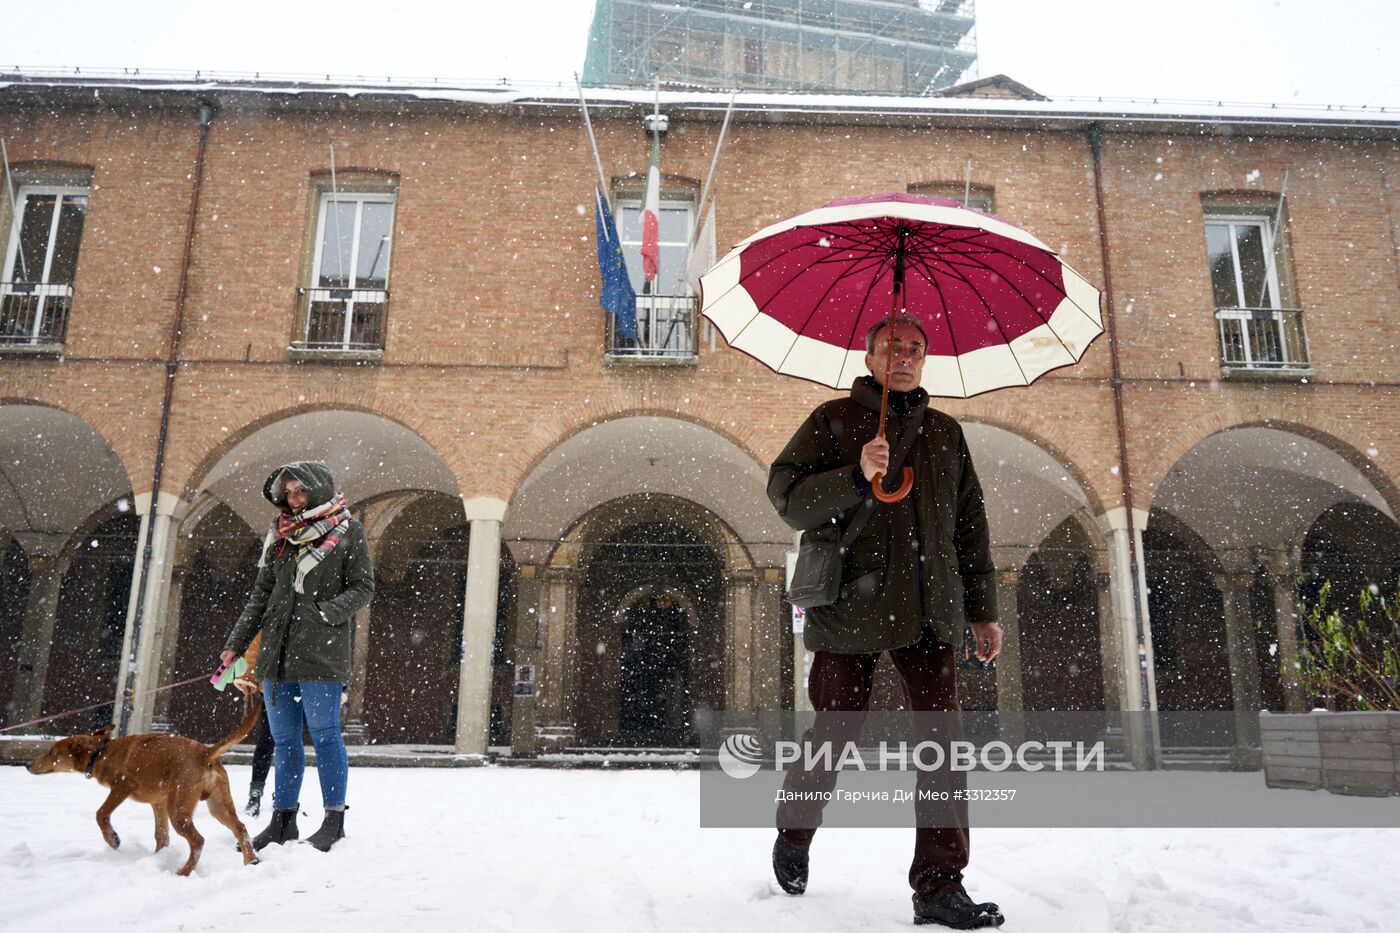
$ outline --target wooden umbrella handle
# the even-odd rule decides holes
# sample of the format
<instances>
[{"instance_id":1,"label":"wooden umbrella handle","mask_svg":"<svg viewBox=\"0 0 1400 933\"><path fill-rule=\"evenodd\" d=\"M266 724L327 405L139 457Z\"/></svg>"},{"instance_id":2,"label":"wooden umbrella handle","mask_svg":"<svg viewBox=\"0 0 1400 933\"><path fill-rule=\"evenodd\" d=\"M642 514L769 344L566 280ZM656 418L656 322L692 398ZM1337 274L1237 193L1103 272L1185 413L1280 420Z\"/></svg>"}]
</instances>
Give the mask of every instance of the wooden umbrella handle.
<instances>
[{"instance_id":1,"label":"wooden umbrella handle","mask_svg":"<svg viewBox=\"0 0 1400 933\"><path fill-rule=\"evenodd\" d=\"M893 356L893 326L896 320L902 295L904 275L903 248L905 233L900 231L900 245L895 257L891 307L888 320L890 325L887 337L887 351L878 426L877 437L884 437L890 387L889 379ZM906 497L912 488L914 477L912 469L906 465L903 469L901 485L893 492L885 492L882 483L884 476L883 472L876 473L871 482L873 495L879 501L887 504L899 501Z\"/></svg>"},{"instance_id":2,"label":"wooden umbrella handle","mask_svg":"<svg viewBox=\"0 0 1400 933\"><path fill-rule=\"evenodd\" d=\"M902 482L895 492L886 492L882 484L884 473L876 473L871 482L873 495L878 500L885 503L891 503L899 501L909 494L914 481L914 473L910 467L904 466L902 473Z\"/></svg>"}]
</instances>

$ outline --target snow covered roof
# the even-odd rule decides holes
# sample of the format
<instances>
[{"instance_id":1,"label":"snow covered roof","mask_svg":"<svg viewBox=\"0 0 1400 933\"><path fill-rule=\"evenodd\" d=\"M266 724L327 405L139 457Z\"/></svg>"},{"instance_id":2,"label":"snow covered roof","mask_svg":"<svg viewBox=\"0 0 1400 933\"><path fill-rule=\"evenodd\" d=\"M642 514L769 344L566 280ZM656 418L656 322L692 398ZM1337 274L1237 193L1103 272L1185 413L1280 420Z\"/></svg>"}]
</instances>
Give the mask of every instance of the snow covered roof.
<instances>
[{"instance_id":1,"label":"snow covered roof","mask_svg":"<svg viewBox=\"0 0 1400 933\"><path fill-rule=\"evenodd\" d=\"M905 97L863 94L806 94L739 91L735 101L736 119L762 119L772 122L894 124L929 121L1033 123L1043 128L1069 130L1095 121L1135 130L1186 124L1220 124L1308 134L1333 131L1389 136L1400 127L1400 108L1357 105L1318 105L1098 97L1093 98L1023 99L1008 97ZM335 99L360 101L367 106L402 106L407 102L492 106L575 109L579 92L572 84L531 82L452 82L429 78L351 78L250 74L26 69L0 73L0 99L60 93L110 99L114 95L194 95L230 104L251 97L312 102ZM725 110L732 92L706 89L661 90L661 110L696 117ZM654 106L656 93L642 88L584 88L590 108L644 110Z\"/></svg>"}]
</instances>

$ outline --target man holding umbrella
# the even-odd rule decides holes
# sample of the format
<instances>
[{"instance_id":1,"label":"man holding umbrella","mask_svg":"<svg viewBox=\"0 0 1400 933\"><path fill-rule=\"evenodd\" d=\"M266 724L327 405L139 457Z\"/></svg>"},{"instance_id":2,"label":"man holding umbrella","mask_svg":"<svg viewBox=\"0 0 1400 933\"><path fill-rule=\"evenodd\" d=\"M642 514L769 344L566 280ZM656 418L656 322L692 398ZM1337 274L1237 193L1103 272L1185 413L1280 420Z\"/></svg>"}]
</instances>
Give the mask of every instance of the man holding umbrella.
<instances>
[{"instance_id":1,"label":"man holding umbrella","mask_svg":"<svg viewBox=\"0 0 1400 933\"><path fill-rule=\"evenodd\" d=\"M1076 364L1103 329L1098 290L1032 234L1004 220L947 200L896 192L840 199L768 226L742 241L702 277L702 311L729 343L779 373L850 391L849 397L825 403L809 416L771 468L767 493L785 522L805 534L791 597L807 611L805 642L815 652L808 688L817 719L805 742L837 752L859 737L878 655L888 650L904 684L923 739L945 744L961 739L955 653L970 624L979 660L990 661L1001 649L1002 633L996 621L995 576L982 492L960 425L927 404L930 396L966 398L1007 387L1025 387L1050 370ZM920 770L916 810L918 833L910 875L917 923L939 923L964 929L1001 925L996 904L972 902L961 885L969 850L963 771ZM803 894L808 875L808 847L821 820L821 798L836 785L835 770L794 770L787 773L773 856L774 871L785 892ZM899 474L899 482L886 486L884 473Z\"/></svg>"},{"instance_id":2,"label":"man holding umbrella","mask_svg":"<svg viewBox=\"0 0 1400 933\"><path fill-rule=\"evenodd\" d=\"M915 713L958 711L956 646L961 646L964 620L972 624L979 659L989 661L1001 650L1002 632L995 620L995 576L982 493L960 426L952 417L928 407L928 395L920 385L928 341L917 318L903 314L873 324L866 336L868 376L856 380L849 397L825 403L808 417L771 468L767 493L784 520L798 530L809 531L835 519L844 526L859 508L872 509L860 534L846 546L841 594L833 605L809 608L804 637L815 653L807 689L819 720L805 740L840 744L858 737L860 717L823 714L857 714L867 709L880 652L889 651ZM961 929L1000 925L1004 920L995 903L973 903L961 885L970 852L965 802L955 805L919 804L915 853L908 877L914 890L915 923L941 923ZM807 883L808 849L820 820L820 803L787 803L780 805L773 865L778 882L788 894L803 894ZM915 477L909 494L895 503L868 505L873 485L890 466L890 443L875 433L884 383L889 387L887 434L896 439L918 431L904 461ZM835 786L836 772L789 770L784 789L807 801ZM962 772L920 772L919 791L965 789ZM945 733L939 740L961 739Z\"/></svg>"}]
</instances>

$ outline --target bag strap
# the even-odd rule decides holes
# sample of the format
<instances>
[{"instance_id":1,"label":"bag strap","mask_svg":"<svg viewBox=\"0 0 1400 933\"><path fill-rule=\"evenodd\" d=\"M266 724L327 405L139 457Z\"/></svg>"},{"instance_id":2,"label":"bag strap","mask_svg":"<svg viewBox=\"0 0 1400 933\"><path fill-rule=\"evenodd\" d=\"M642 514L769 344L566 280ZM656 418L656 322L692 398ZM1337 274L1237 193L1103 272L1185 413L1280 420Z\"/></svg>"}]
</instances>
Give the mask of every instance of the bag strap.
<instances>
[{"instance_id":1,"label":"bag strap","mask_svg":"<svg viewBox=\"0 0 1400 933\"><path fill-rule=\"evenodd\" d=\"M928 403L927 395L916 408L913 417L902 433L896 446L891 452L887 468L883 476L896 474L902 467L903 463L921 432ZM840 545L845 548L858 536L873 513L876 504L873 494L864 499L840 539Z\"/></svg>"}]
</instances>

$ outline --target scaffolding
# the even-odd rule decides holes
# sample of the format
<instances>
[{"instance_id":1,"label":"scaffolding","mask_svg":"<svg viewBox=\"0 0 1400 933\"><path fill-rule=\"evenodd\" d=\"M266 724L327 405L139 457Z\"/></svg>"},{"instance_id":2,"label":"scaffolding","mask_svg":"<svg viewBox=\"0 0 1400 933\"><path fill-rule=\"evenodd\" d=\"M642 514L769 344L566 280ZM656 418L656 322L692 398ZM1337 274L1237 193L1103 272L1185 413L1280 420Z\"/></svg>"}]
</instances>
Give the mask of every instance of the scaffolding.
<instances>
[{"instance_id":1,"label":"scaffolding","mask_svg":"<svg viewBox=\"0 0 1400 933\"><path fill-rule=\"evenodd\" d=\"M656 80L673 87L742 87L746 89L812 93L858 93L924 96L976 74L975 0L597 0L584 70L584 83L593 86L650 87Z\"/></svg>"}]
</instances>

